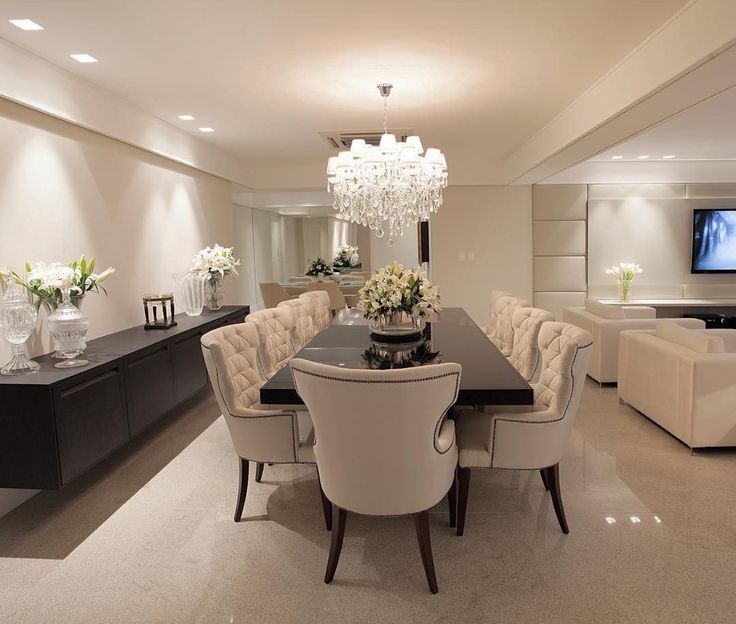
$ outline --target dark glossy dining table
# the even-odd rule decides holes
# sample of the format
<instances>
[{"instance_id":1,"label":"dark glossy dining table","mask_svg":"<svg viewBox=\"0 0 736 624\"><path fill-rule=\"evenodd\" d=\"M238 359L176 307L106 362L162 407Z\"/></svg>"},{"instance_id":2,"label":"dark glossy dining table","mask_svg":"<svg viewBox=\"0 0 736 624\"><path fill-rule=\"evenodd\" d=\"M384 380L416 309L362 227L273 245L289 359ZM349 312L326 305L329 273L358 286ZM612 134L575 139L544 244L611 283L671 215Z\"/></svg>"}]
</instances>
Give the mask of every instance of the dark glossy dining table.
<instances>
[{"instance_id":1,"label":"dark glossy dining table","mask_svg":"<svg viewBox=\"0 0 736 624\"><path fill-rule=\"evenodd\" d=\"M438 319L428 322L425 331L426 338L422 348L423 357L413 357L415 365L428 359L427 363L454 362L462 364L462 373L457 404L463 405L533 405L533 390L506 358L462 308L444 308ZM361 368L386 367L386 352L372 342L367 321L354 309L346 309L335 316L331 325L312 339L295 357L340 367ZM261 404L299 405L303 403L295 390L290 367L286 366L279 371L260 388ZM395 354L396 347L388 349ZM407 349L407 357L413 349Z\"/></svg>"}]
</instances>

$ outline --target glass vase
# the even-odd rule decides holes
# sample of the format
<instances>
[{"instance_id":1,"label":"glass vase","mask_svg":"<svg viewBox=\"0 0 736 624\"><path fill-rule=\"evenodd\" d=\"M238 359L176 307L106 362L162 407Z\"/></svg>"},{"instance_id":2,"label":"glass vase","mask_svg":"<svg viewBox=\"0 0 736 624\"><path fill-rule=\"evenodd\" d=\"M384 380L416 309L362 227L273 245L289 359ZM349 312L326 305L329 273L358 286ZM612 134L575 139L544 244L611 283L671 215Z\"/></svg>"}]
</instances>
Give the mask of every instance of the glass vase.
<instances>
[{"instance_id":1,"label":"glass vase","mask_svg":"<svg viewBox=\"0 0 736 624\"><path fill-rule=\"evenodd\" d=\"M221 277L210 277L208 280L207 305L208 309L214 311L219 310L222 306L224 294L223 281Z\"/></svg>"},{"instance_id":2,"label":"glass vase","mask_svg":"<svg viewBox=\"0 0 736 624\"><path fill-rule=\"evenodd\" d=\"M424 328L425 322L423 318L418 318L404 312L392 312L370 320L369 325L371 333L380 338L384 338L393 341L406 339L408 340L420 334Z\"/></svg>"},{"instance_id":3,"label":"glass vase","mask_svg":"<svg viewBox=\"0 0 736 624\"><path fill-rule=\"evenodd\" d=\"M20 374L39 370L40 364L28 358L25 348L25 343L36 327L37 311L34 306L29 303L26 293L15 284L12 280L8 279L6 291L0 302L0 330L13 349L13 354L10 360L0 369L0 373L4 375Z\"/></svg>"},{"instance_id":4,"label":"glass vase","mask_svg":"<svg viewBox=\"0 0 736 624\"><path fill-rule=\"evenodd\" d=\"M197 316L201 315L203 309L205 298L205 284L206 278L194 273L190 273L176 278L177 287L182 301L185 313L189 316Z\"/></svg>"},{"instance_id":5,"label":"glass vase","mask_svg":"<svg viewBox=\"0 0 736 624\"><path fill-rule=\"evenodd\" d=\"M631 293L632 280L618 280L618 295L619 301L625 303L629 302Z\"/></svg>"},{"instance_id":6,"label":"glass vase","mask_svg":"<svg viewBox=\"0 0 736 624\"><path fill-rule=\"evenodd\" d=\"M86 337L89 326L89 321L87 316L71 303L70 291L65 289L62 293L62 302L49 317L48 322L49 331L51 335L55 351L54 356L62 360L54 366L60 368L72 368L89 364L88 360L78 358L86 348Z\"/></svg>"}]
</instances>

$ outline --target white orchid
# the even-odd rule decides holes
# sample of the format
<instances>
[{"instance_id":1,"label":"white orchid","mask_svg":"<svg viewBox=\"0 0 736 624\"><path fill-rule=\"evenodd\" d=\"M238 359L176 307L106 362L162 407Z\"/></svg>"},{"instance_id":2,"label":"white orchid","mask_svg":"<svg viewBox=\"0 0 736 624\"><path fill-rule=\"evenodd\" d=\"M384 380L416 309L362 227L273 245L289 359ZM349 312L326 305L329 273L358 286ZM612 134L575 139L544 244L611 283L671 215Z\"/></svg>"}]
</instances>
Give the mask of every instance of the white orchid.
<instances>
[{"instance_id":1,"label":"white orchid","mask_svg":"<svg viewBox=\"0 0 736 624\"><path fill-rule=\"evenodd\" d=\"M226 248L216 243L213 247L207 247L198 251L193 257L190 271L196 274L203 278L213 279L222 278L232 275L237 277L238 273L237 268L240 264L240 260L234 258L234 247Z\"/></svg>"},{"instance_id":2,"label":"white orchid","mask_svg":"<svg viewBox=\"0 0 736 624\"><path fill-rule=\"evenodd\" d=\"M437 287L430 282L425 272L419 268L413 270L407 269L397 261L376 271L358 293L358 307L366 318L374 319L398 312L403 312L414 317L426 316L431 311L441 311L440 299Z\"/></svg>"}]
</instances>

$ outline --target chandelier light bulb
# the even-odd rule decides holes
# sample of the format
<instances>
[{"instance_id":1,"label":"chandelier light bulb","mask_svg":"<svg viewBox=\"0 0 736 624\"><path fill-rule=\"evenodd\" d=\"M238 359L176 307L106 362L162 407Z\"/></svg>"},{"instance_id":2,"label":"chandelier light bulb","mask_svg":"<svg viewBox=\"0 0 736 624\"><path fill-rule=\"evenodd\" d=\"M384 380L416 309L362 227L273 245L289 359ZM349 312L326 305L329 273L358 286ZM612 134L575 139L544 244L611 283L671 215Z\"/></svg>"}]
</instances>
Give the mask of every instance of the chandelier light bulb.
<instances>
[{"instance_id":1,"label":"chandelier light bulb","mask_svg":"<svg viewBox=\"0 0 736 624\"><path fill-rule=\"evenodd\" d=\"M334 194L334 207L340 218L368 227L380 238L389 233L388 245L392 246L395 237L403 235L403 230L418 221L425 221L443 205L443 191L447 186L447 164L443 153L437 148L424 149L420 137L414 135L407 137L405 141L398 141L395 135L388 132L387 101L392 89L392 84L382 83L377 86L384 104L384 131L378 146L369 145L362 139L353 139L350 149L328 159L327 168L327 190Z\"/></svg>"}]
</instances>

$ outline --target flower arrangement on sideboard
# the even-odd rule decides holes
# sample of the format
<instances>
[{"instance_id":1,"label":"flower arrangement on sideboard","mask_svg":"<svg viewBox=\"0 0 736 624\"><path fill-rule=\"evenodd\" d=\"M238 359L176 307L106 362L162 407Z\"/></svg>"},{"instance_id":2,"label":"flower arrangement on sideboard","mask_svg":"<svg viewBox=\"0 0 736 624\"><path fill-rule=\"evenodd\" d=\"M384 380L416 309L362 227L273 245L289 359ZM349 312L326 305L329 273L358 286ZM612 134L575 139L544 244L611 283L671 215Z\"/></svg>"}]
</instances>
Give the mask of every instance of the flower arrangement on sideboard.
<instances>
[{"instance_id":1,"label":"flower arrangement on sideboard","mask_svg":"<svg viewBox=\"0 0 736 624\"><path fill-rule=\"evenodd\" d=\"M206 247L195 254L192 260L190 272L206 280L208 287L207 307L211 310L217 310L221 308L223 299L223 280L227 277L239 275L237 269L240 264L240 259L236 259L233 247L226 248L216 243L211 247Z\"/></svg>"}]
</instances>

